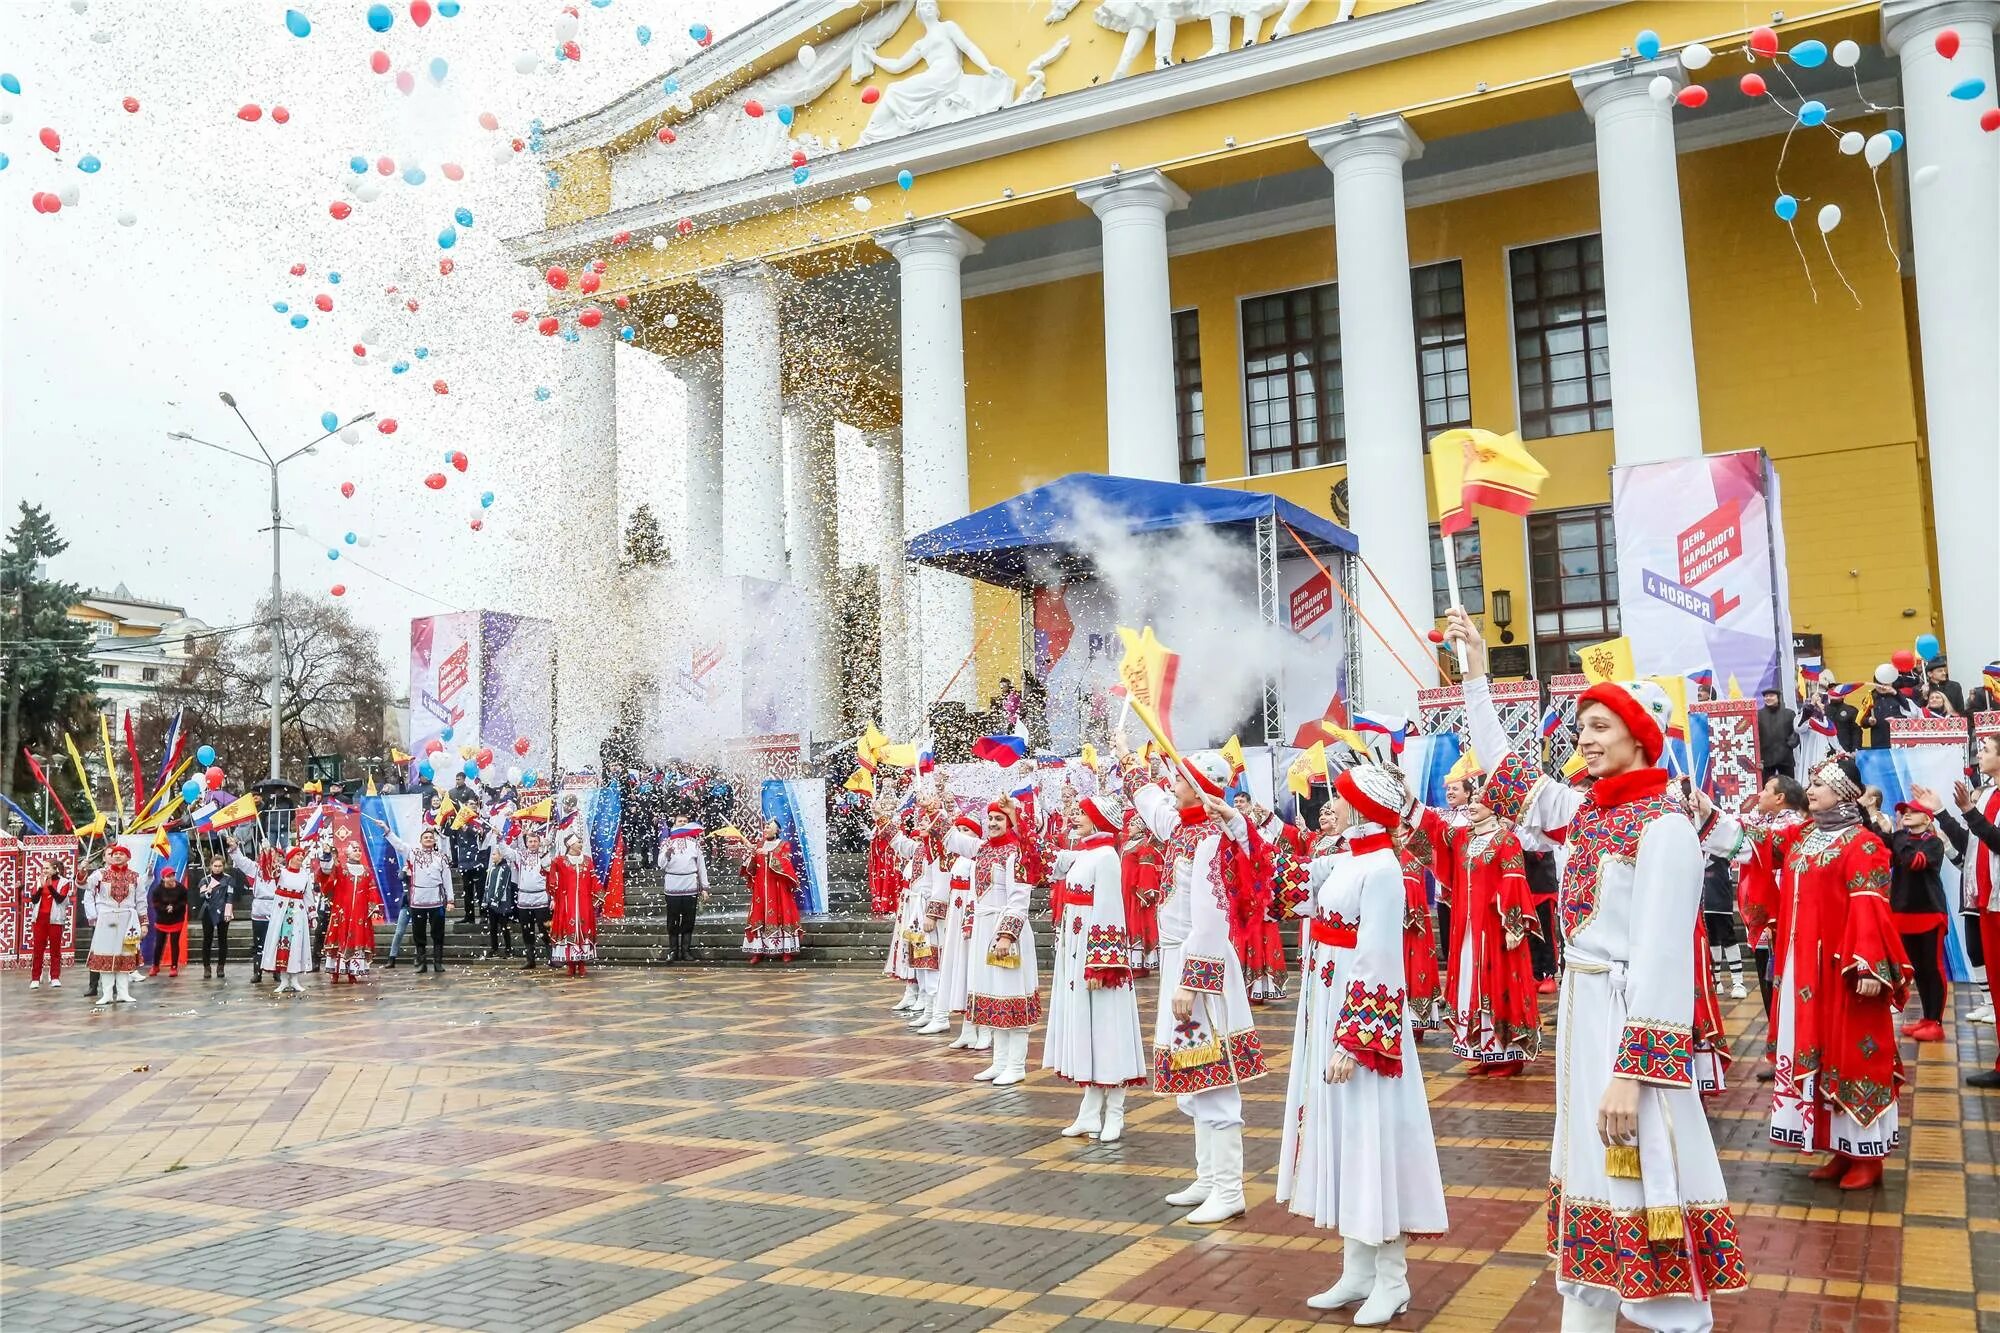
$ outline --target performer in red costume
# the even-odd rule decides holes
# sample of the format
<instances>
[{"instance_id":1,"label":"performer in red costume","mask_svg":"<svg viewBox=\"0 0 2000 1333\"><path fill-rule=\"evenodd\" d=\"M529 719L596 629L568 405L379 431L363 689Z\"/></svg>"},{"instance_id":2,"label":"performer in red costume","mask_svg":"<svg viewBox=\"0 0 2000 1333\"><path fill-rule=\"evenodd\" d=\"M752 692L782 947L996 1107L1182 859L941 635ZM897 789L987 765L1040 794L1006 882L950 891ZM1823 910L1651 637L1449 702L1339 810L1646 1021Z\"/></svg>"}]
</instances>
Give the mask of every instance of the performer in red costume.
<instances>
[{"instance_id":1,"label":"performer in red costume","mask_svg":"<svg viewBox=\"0 0 2000 1333\"><path fill-rule=\"evenodd\" d=\"M547 873L552 905L550 929L551 963L562 962L572 976L585 976L587 963L596 959L596 921L586 876L586 853L581 835L571 834L564 839L562 852L551 860Z\"/></svg>"},{"instance_id":2,"label":"performer in red costume","mask_svg":"<svg viewBox=\"0 0 2000 1333\"><path fill-rule=\"evenodd\" d=\"M870 909L877 917L896 914L905 883L893 844L894 838L892 830L878 815L878 821L870 839L867 866Z\"/></svg>"},{"instance_id":3,"label":"performer in red costume","mask_svg":"<svg viewBox=\"0 0 2000 1333\"><path fill-rule=\"evenodd\" d=\"M746 843L739 846L744 857L742 874L749 891L749 905L743 947L753 966L770 956L789 964L798 951L800 943L799 912L796 894L800 879L791 844L783 838L776 820L767 820L762 827L761 842L753 847Z\"/></svg>"},{"instance_id":4,"label":"performer in red costume","mask_svg":"<svg viewBox=\"0 0 2000 1333\"><path fill-rule=\"evenodd\" d=\"M1121 885L1124 895L1132 972L1136 979L1150 974L1158 966L1160 939L1157 910L1166 892L1164 845L1156 839L1135 808L1127 807L1121 841Z\"/></svg>"},{"instance_id":5,"label":"performer in red costume","mask_svg":"<svg viewBox=\"0 0 2000 1333\"><path fill-rule=\"evenodd\" d=\"M58 864L51 863L43 881L31 891L32 917L31 990L39 988L46 963L52 989L60 989L65 930L71 910L74 886Z\"/></svg>"},{"instance_id":6,"label":"performer in red costume","mask_svg":"<svg viewBox=\"0 0 2000 1333\"><path fill-rule=\"evenodd\" d=\"M359 842L348 844L346 861L336 864L331 848L321 857L316 889L330 904L323 959L330 984L337 984L343 976L354 985L371 970L375 923L383 917L372 872L363 859Z\"/></svg>"}]
</instances>

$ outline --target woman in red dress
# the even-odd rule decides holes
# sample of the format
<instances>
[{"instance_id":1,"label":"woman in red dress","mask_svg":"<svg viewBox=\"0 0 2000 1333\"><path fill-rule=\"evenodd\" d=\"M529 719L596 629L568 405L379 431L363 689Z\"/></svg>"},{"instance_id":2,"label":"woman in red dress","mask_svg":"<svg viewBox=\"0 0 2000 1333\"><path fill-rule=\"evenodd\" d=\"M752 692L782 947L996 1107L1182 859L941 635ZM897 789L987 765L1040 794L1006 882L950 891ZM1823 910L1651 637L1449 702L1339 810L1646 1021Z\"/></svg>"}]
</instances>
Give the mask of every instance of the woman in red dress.
<instances>
[{"instance_id":1,"label":"woman in red dress","mask_svg":"<svg viewBox=\"0 0 2000 1333\"><path fill-rule=\"evenodd\" d=\"M776 820L768 820L763 824L760 845L739 844L745 858L741 870L749 892L749 912L742 946L753 967L769 955L789 964L800 948L799 909L796 893L800 879L792 846L783 839Z\"/></svg>"},{"instance_id":2,"label":"woman in red dress","mask_svg":"<svg viewBox=\"0 0 2000 1333\"><path fill-rule=\"evenodd\" d=\"M1159 949L1158 905L1170 886L1165 880L1163 848L1134 809L1127 808L1121 844L1121 884L1125 899L1128 942L1133 978L1146 977L1157 965Z\"/></svg>"},{"instance_id":3,"label":"woman in red dress","mask_svg":"<svg viewBox=\"0 0 2000 1333\"><path fill-rule=\"evenodd\" d=\"M904 885L893 844L893 831L886 829L881 818L882 811L878 805L876 827L870 841L868 855L868 883L871 911L879 917L896 914Z\"/></svg>"},{"instance_id":4,"label":"woman in red dress","mask_svg":"<svg viewBox=\"0 0 2000 1333\"><path fill-rule=\"evenodd\" d=\"M547 875L552 910L550 923L551 963L564 962L570 975L585 976L587 963L595 959L596 920L586 870L584 844L580 835L571 834L564 841L562 853L552 860Z\"/></svg>"},{"instance_id":5,"label":"woman in red dress","mask_svg":"<svg viewBox=\"0 0 2000 1333\"><path fill-rule=\"evenodd\" d=\"M343 975L354 985L371 967L375 923L383 917L373 875L362 858L360 844L349 843L344 863L336 865L330 850L320 863L317 888L330 904L323 957L330 984L337 984Z\"/></svg>"}]
</instances>

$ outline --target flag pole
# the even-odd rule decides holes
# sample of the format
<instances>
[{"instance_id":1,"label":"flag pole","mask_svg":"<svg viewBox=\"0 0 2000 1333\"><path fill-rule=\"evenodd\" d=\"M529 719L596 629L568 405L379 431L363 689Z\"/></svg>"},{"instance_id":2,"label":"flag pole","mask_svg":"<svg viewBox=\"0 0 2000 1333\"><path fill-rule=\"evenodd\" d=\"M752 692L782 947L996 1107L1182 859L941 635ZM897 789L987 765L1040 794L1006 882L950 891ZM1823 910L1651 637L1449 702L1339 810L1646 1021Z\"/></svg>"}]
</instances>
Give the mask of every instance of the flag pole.
<instances>
[{"instance_id":1,"label":"flag pole","mask_svg":"<svg viewBox=\"0 0 2000 1333\"><path fill-rule=\"evenodd\" d=\"M1452 608L1463 611L1455 559L1455 534L1445 533L1440 536L1444 557ZM1456 659L1461 680L1469 673L1469 663L1466 645L1462 641L1455 643Z\"/></svg>"}]
</instances>

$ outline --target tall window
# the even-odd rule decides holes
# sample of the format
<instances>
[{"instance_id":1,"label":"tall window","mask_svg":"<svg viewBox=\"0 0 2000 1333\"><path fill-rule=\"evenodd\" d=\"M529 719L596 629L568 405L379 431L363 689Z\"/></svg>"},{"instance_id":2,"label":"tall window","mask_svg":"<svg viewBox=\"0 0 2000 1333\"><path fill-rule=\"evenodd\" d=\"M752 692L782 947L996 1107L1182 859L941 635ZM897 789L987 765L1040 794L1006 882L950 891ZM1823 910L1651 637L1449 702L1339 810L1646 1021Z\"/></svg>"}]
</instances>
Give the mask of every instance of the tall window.
<instances>
[{"instance_id":1,"label":"tall window","mask_svg":"<svg viewBox=\"0 0 2000 1333\"><path fill-rule=\"evenodd\" d=\"M1459 592L1466 610L1472 614L1483 614L1485 607L1480 532L1476 525L1453 536ZM1450 582L1444 559L1444 550L1439 525L1431 525L1430 533L1431 569L1433 588L1434 615L1443 616L1451 606Z\"/></svg>"},{"instance_id":2,"label":"tall window","mask_svg":"<svg viewBox=\"0 0 2000 1333\"><path fill-rule=\"evenodd\" d=\"M1417 352L1426 438L1448 429L1471 426L1466 318L1461 264L1455 260L1417 268L1411 274Z\"/></svg>"},{"instance_id":3,"label":"tall window","mask_svg":"<svg viewBox=\"0 0 2000 1333\"><path fill-rule=\"evenodd\" d=\"M1612 427L1611 387L1601 238L1595 235L1517 249L1510 253L1521 431L1524 438L1533 439Z\"/></svg>"},{"instance_id":4,"label":"tall window","mask_svg":"<svg viewBox=\"0 0 2000 1333\"><path fill-rule=\"evenodd\" d=\"M1529 517L1529 547L1534 606L1537 675L1544 680L1560 673L1580 670L1576 649L1620 634L1615 541L1610 506L1533 513Z\"/></svg>"},{"instance_id":5,"label":"tall window","mask_svg":"<svg viewBox=\"0 0 2000 1333\"><path fill-rule=\"evenodd\" d=\"M98 670L99 678L105 680L117 680L119 676L119 667L114 664L100 664Z\"/></svg>"},{"instance_id":6,"label":"tall window","mask_svg":"<svg viewBox=\"0 0 2000 1333\"><path fill-rule=\"evenodd\" d=\"M1179 450L1180 480L1184 483L1196 483L1205 480L1205 415L1202 382L1198 311L1184 310L1173 313L1174 368Z\"/></svg>"},{"instance_id":7,"label":"tall window","mask_svg":"<svg viewBox=\"0 0 2000 1333\"><path fill-rule=\"evenodd\" d=\"M1344 425L1337 283L1245 300L1242 310L1245 385L1248 408L1250 472L1260 474L1344 461Z\"/></svg>"}]
</instances>

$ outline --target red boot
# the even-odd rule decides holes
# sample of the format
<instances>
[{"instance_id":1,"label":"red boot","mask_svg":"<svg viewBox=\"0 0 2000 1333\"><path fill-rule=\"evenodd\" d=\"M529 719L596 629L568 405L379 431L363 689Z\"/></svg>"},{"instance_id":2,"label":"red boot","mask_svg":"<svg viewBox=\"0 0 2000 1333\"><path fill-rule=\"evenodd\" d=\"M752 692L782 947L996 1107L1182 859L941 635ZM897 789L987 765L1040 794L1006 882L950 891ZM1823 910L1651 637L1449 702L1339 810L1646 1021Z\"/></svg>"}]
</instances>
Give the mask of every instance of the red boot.
<instances>
[{"instance_id":1,"label":"red boot","mask_svg":"<svg viewBox=\"0 0 2000 1333\"><path fill-rule=\"evenodd\" d=\"M1918 1043L1941 1042L1945 1039L1944 1029L1938 1020L1923 1020L1905 1034Z\"/></svg>"},{"instance_id":2,"label":"red boot","mask_svg":"<svg viewBox=\"0 0 2000 1333\"><path fill-rule=\"evenodd\" d=\"M1491 1066L1486 1075L1490 1078L1510 1078L1520 1075L1524 1063L1520 1061L1508 1061Z\"/></svg>"},{"instance_id":3,"label":"red boot","mask_svg":"<svg viewBox=\"0 0 2000 1333\"><path fill-rule=\"evenodd\" d=\"M1878 1187L1882 1181L1885 1160L1878 1158L1868 1159L1852 1159L1848 1171L1839 1178L1839 1188L1846 1192Z\"/></svg>"},{"instance_id":4,"label":"red boot","mask_svg":"<svg viewBox=\"0 0 2000 1333\"><path fill-rule=\"evenodd\" d=\"M1557 994L1560 988L1559 981L1554 976L1542 980L1537 986L1537 995L1550 995Z\"/></svg>"},{"instance_id":5,"label":"red boot","mask_svg":"<svg viewBox=\"0 0 2000 1333\"><path fill-rule=\"evenodd\" d=\"M764 957L760 954L750 956L749 965L754 967L760 965Z\"/></svg>"},{"instance_id":6,"label":"red boot","mask_svg":"<svg viewBox=\"0 0 2000 1333\"><path fill-rule=\"evenodd\" d=\"M1474 1061L1469 1063L1463 1072L1466 1077L1481 1077L1489 1074L1489 1067L1481 1062Z\"/></svg>"},{"instance_id":7,"label":"red boot","mask_svg":"<svg viewBox=\"0 0 2000 1333\"><path fill-rule=\"evenodd\" d=\"M1817 1181L1830 1181L1842 1178L1849 1167L1857 1159L1851 1159L1840 1153L1834 1153L1828 1161L1808 1173L1808 1178Z\"/></svg>"}]
</instances>

